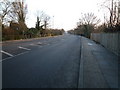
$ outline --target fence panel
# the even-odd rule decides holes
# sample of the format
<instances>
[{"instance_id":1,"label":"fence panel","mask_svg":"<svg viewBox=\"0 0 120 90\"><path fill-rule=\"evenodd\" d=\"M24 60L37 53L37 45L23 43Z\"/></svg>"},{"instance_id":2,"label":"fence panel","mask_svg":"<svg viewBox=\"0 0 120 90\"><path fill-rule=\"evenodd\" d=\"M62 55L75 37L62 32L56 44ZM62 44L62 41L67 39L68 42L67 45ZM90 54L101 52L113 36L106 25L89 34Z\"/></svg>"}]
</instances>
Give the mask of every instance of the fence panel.
<instances>
[{"instance_id":1,"label":"fence panel","mask_svg":"<svg viewBox=\"0 0 120 90\"><path fill-rule=\"evenodd\" d=\"M120 33L92 33L91 35L91 39L95 41L100 43L102 45L107 48L114 53L115 53L115 54L120 56Z\"/></svg>"}]
</instances>

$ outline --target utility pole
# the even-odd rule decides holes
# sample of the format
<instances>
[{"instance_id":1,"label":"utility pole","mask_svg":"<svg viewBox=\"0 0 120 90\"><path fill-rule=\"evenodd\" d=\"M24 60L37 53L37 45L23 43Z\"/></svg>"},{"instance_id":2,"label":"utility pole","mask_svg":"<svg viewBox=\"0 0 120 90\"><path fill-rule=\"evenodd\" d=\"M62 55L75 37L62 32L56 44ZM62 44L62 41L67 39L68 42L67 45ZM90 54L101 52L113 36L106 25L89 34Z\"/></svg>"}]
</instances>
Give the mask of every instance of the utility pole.
<instances>
[{"instance_id":1,"label":"utility pole","mask_svg":"<svg viewBox=\"0 0 120 90\"><path fill-rule=\"evenodd\" d=\"M54 15L53 17L53 30L54 28Z\"/></svg>"}]
</instances>

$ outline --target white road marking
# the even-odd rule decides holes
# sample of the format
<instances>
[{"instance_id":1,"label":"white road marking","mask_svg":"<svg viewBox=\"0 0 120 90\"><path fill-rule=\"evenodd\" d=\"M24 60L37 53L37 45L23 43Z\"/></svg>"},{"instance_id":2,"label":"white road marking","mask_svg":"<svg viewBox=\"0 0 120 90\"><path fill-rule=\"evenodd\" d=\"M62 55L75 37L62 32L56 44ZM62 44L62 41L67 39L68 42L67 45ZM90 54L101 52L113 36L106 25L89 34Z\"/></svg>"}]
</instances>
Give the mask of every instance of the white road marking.
<instances>
[{"instance_id":1,"label":"white road marking","mask_svg":"<svg viewBox=\"0 0 120 90\"><path fill-rule=\"evenodd\" d=\"M23 54L30 52L28 51L21 53L13 56L13 57L10 57L0 60L0 62L2 62L8 59L14 58L14 57L19 56Z\"/></svg>"},{"instance_id":2,"label":"white road marking","mask_svg":"<svg viewBox=\"0 0 120 90\"><path fill-rule=\"evenodd\" d=\"M18 48L26 50L32 50L30 49L19 46Z\"/></svg>"},{"instance_id":3,"label":"white road marking","mask_svg":"<svg viewBox=\"0 0 120 90\"><path fill-rule=\"evenodd\" d=\"M33 44L29 44L33 46L37 46L39 45Z\"/></svg>"},{"instance_id":4,"label":"white road marking","mask_svg":"<svg viewBox=\"0 0 120 90\"><path fill-rule=\"evenodd\" d=\"M90 44L90 46L94 44L88 43L89 46Z\"/></svg>"},{"instance_id":5,"label":"white road marking","mask_svg":"<svg viewBox=\"0 0 120 90\"><path fill-rule=\"evenodd\" d=\"M32 46L36 46L43 47L37 44L29 44Z\"/></svg>"},{"instance_id":6,"label":"white road marking","mask_svg":"<svg viewBox=\"0 0 120 90\"><path fill-rule=\"evenodd\" d=\"M29 45L33 45L35 44L31 44Z\"/></svg>"},{"instance_id":7,"label":"white road marking","mask_svg":"<svg viewBox=\"0 0 120 90\"><path fill-rule=\"evenodd\" d=\"M5 51L1 50L0 52L12 57L13 57L13 55Z\"/></svg>"},{"instance_id":8,"label":"white road marking","mask_svg":"<svg viewBox=\"0 0 120 90\"><path fill-rule=\"evenodd\" d=\"M37 43L40 45L42 45L42 43L40 42Z\"/></svg>"}]
</instances>

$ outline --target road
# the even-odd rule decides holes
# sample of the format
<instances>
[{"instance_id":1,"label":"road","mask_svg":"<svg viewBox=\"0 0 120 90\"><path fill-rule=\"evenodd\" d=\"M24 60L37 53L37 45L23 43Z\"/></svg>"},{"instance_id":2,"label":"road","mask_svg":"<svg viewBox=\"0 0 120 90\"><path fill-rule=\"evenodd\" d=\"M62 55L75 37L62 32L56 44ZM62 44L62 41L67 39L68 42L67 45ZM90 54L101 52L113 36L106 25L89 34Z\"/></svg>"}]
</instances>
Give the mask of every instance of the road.
<instances>
[{"instance_id":1,"label":"road","mask_svg":"<svg viewBox=\"0 0 120 90\"><path fill-rule=\"evenodd\" d=\"M2 64L2 83L3 87L1 88L77 88L78 86L80 62L81 50L81 43L80 36L76 36L67 34L63 34L65 35L60 36L44 38L39 39L35 39L19 41L9 42L3 43L3 51L1 52L3 56Z\"/></svg>"},{"instance_id":2,"label":"road","mask_svg":"<svg viewBox=\"0 0 120 90\"><path fill-rule=\"evenodd\" d=\"M116 88L120 87L120 71L119 73L120 65L119 56L117 56L104 47L97 43L87 38L75 35L65 34L64 35L52 37L39 38L35 39L32 39L13 41L2 42L3 47L1 52L2 56L2 60L0 60L0 65L2 62L2 88Z\"/></svg>"}]
</instances>

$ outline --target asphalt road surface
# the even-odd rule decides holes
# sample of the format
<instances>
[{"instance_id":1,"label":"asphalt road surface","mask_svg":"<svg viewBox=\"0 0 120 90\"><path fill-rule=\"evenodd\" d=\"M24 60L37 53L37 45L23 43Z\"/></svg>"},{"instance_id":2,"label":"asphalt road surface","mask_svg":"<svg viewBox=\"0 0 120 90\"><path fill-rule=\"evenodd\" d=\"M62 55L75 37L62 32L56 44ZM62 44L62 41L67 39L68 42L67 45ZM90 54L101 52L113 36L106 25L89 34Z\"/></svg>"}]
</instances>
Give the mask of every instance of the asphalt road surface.
<instances>
[{"instance_id":1,"label":"asphalt road surface","mask_svg":"<svg viewBox=\"0 0 120 90\"><path fill-rule=\"evenodd\" d=\"M81 43L80 36L71 35L67 34L63 34L65 35L55 37L51 37L39 39L26 40L21 41L7 42L3 43L3 51L1 52L3 57L2 63L2 88L77 88L78 86L79 75L80 61L80 54L81 48L80 50Z\"/></svg>"}]
</instances>

